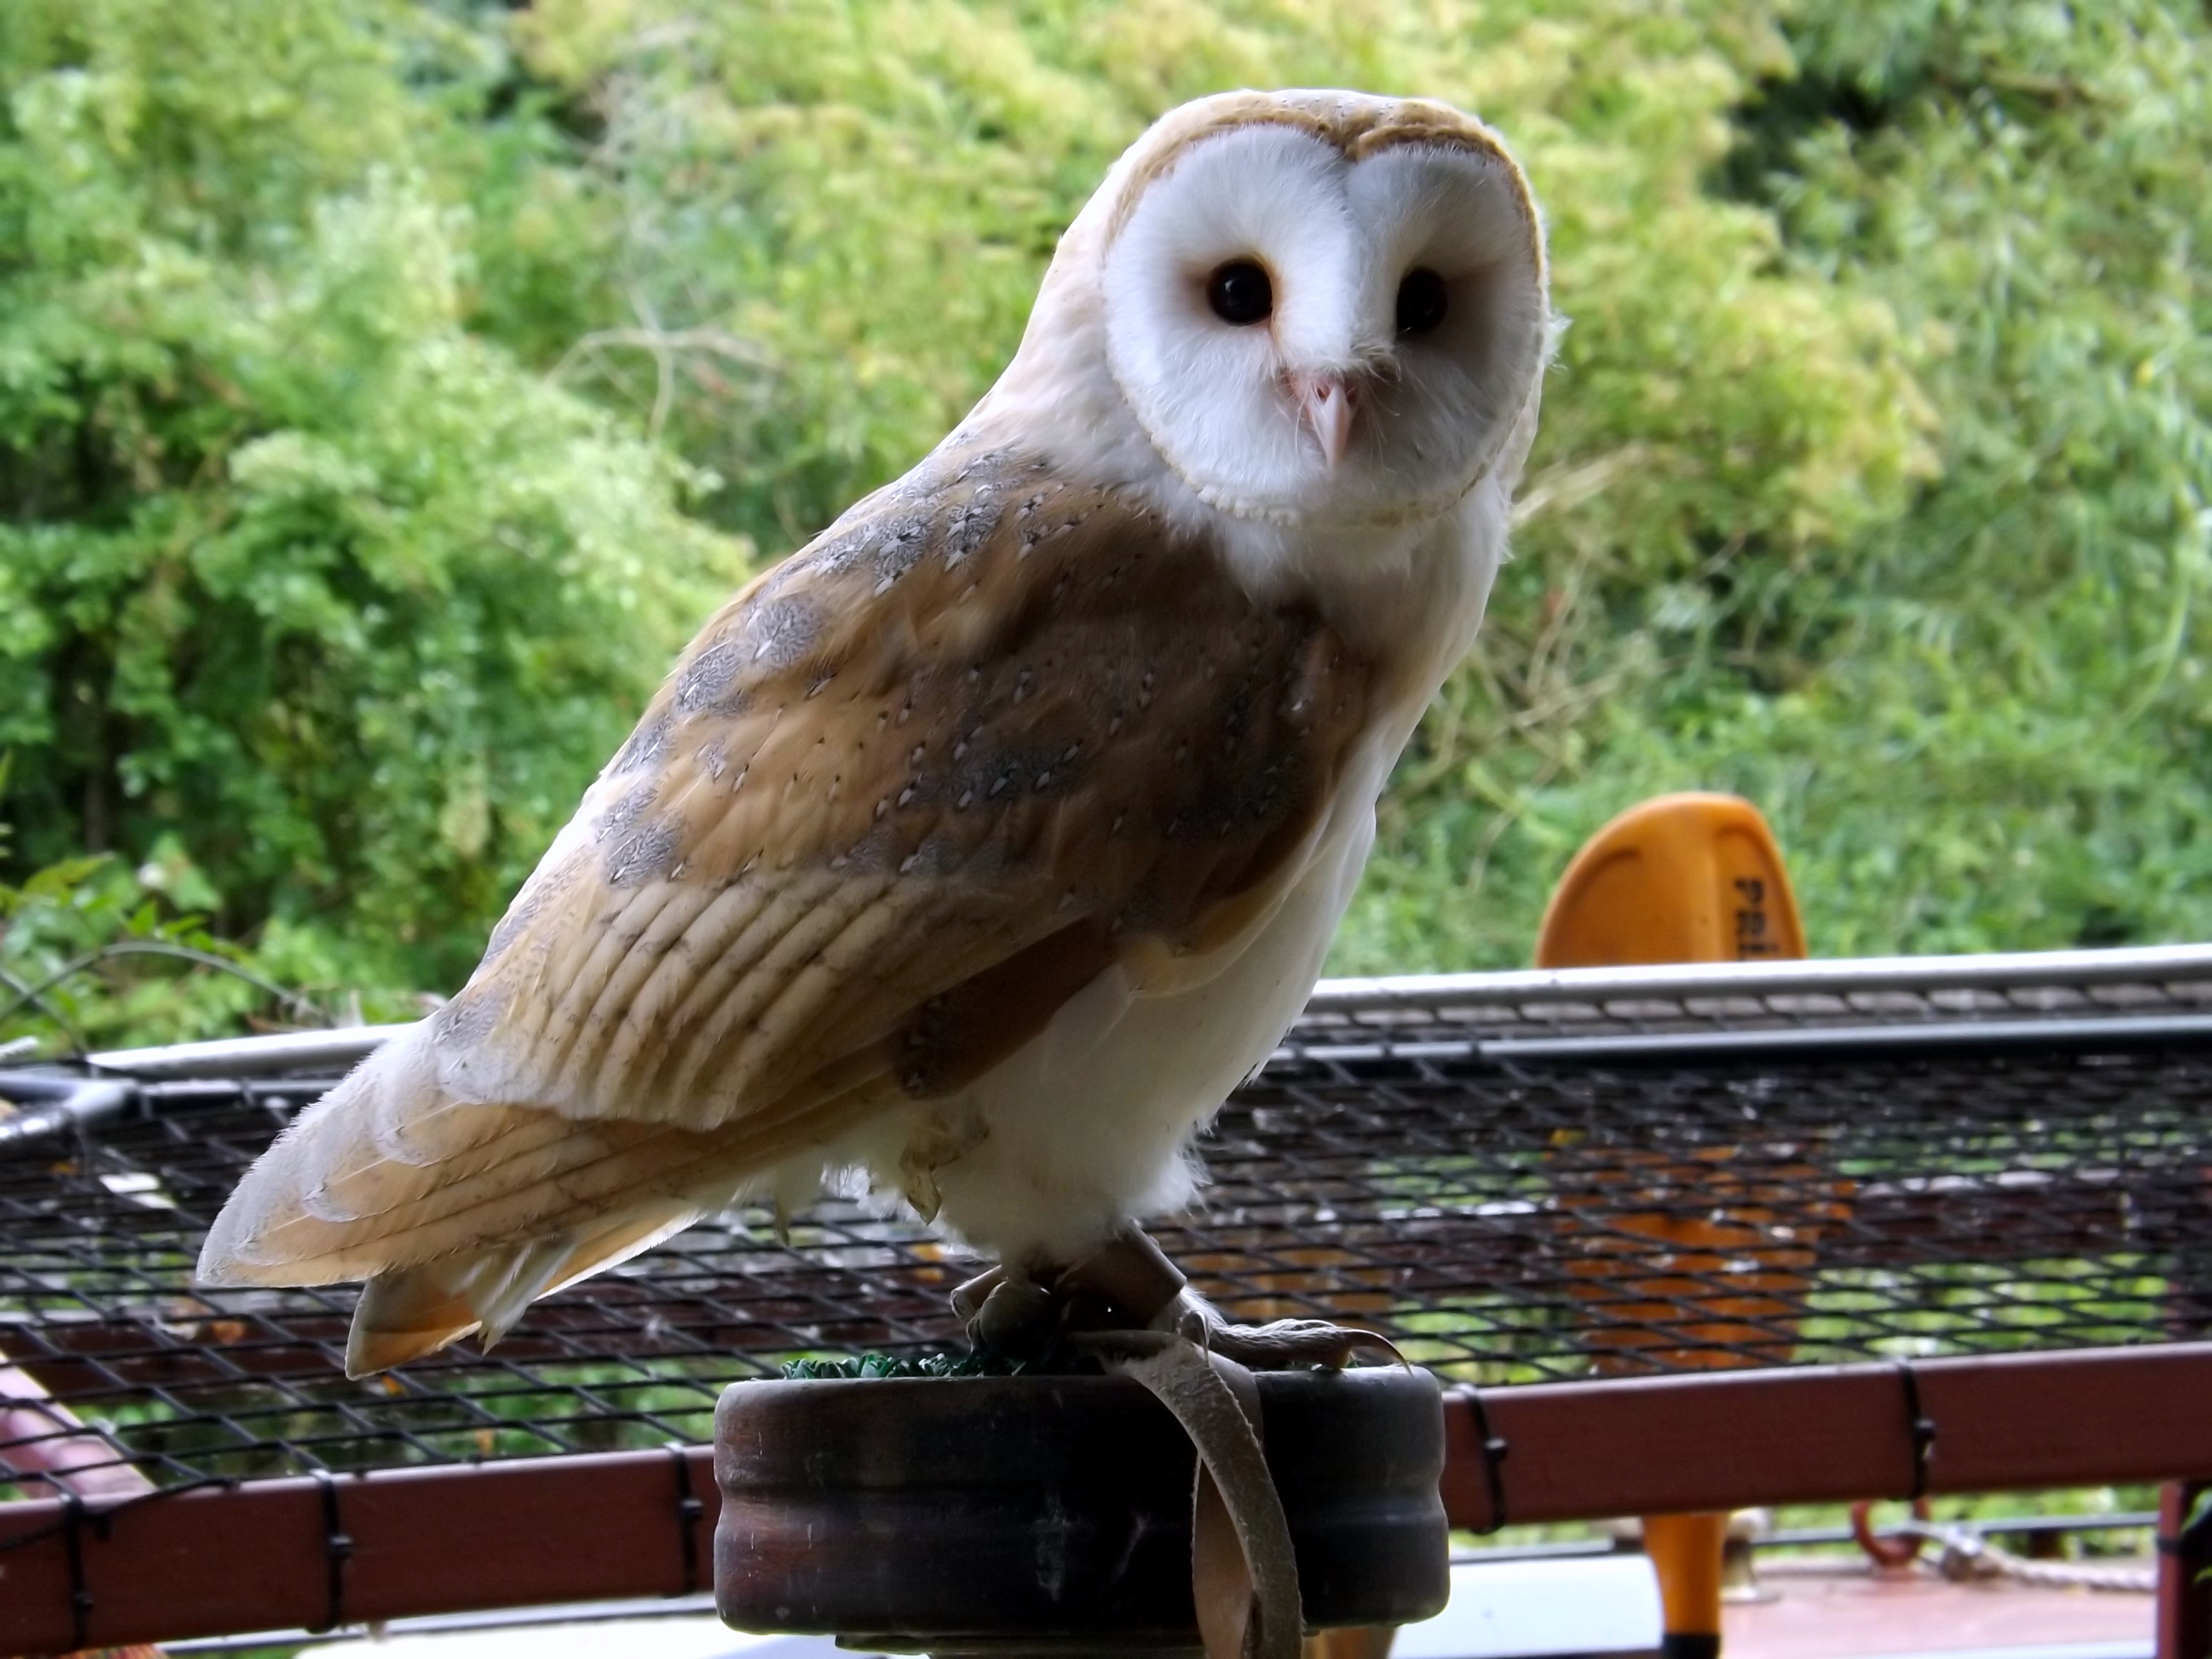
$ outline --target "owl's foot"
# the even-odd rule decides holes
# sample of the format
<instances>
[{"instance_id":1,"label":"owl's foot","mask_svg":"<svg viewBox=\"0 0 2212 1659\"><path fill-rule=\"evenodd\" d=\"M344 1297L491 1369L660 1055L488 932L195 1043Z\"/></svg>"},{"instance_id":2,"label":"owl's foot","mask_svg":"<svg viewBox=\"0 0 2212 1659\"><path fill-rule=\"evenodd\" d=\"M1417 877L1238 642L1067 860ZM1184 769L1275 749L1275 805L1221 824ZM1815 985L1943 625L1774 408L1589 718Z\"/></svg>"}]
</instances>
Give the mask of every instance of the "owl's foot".
<instances>
[{"instance_id":1,"label":"owl's foot","mask_svg":"<svg viewBox=\"0 0 2212 1659\"><path fill-rule=\"evenodd\" d=\"M952 1309L976 1347L1014 1361L1042 1359L1075 1334L1152 1328L1173 1309L1186 1284L1185 1277L1144 1231L1131 1226L1073 1267L1045 1266L1021 1271L1002 1265L958 1286L951 1294Z\"/></svg>"},{"instance_id":2,"label":"owl's foot","mask_svg":"<svg viewBox=\"0 0 2212 1659\"><path fill-rule=\"evenodd\" d=\"M1179 1334L1249 1369L1284 1369L1310 1364L1340 1370L1358 1352L1382 1353L1405 1364L1395 1346L1376 1333L1310 1320L1283 1320L1260 1326L1233 1325L1188 1286L1185 1277L1142 1230L1129 1226L1094 1255L1070 1267L1047 1267L1023 1273L1000 1267L960 1285L951 1295L952 1306L976 1347L1016 1362L1042 1359L1058 1348L1089 1346L1079 1339L1102 1333L1149 1330Z\"/></svg>"}]
</instances>

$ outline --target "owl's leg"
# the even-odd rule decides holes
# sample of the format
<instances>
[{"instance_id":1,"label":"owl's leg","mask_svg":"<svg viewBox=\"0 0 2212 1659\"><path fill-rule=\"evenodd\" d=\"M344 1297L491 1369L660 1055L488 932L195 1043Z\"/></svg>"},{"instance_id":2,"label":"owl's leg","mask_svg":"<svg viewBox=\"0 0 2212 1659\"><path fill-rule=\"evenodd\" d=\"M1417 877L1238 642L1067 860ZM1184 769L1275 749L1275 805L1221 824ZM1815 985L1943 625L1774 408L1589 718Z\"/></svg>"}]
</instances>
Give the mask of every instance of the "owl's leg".
<instances>
[{"instance_id":1,"label":"owl's leg","mask_svg":"<svg viewBox=\"0 0 2212 1659\"><path fill-rule=\"evenodd\" d=\"M1316 1364L1340 1370L1358 1351L1400 1356L1389 1340L1371 1332L1310 1320L1283 1320L1260 1326L1233 1325L1194 1291L1150 1236L1132 1224L1073 1267L1042 1266L1018 1272L1002 1266L963 1284L953 1292L952 1305L976 1346L1014 1360L1041 1358L1069 1336L1122 1329L1173 1331L1252 1370Z\"/></svg>"}]
</instances>

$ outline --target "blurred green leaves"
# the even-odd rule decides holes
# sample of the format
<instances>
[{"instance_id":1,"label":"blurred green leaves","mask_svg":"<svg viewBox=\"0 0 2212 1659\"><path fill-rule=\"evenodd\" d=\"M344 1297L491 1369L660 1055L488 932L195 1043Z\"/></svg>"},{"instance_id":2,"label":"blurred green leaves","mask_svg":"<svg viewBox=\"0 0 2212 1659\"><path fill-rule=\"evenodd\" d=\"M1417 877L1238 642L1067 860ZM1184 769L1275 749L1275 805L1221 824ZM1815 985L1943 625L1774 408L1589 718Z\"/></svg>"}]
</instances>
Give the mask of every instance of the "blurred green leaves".
<instances>
[{"instance_id":1,"label":"blurred green leaves","mask_svg":"<svg viewBox=\"0 0 2212 1659\"><path fill-rule=\"evenodd\" d=\"M1700 188L1761 215L1773 240L1770 270L1837 317L1877 318L1909 375L1881 391L1920 435L1899 489L1882 457L1837 407L1802 468L1864 500L1791 541L1766 522L1730 532L1723 504L1638 548L1650 508L1614 489L1602 508L1633 513L1640 527L1563 550L1540 520L1502 590L1474 676L1447 697L1391 803L1389 854L1376 865L1338 958L1368 969L1517 960L1565 857L1608 816L1648 793L1690 787L1740 790L1775 820L1820 953L2027 948L2212 937L2207 687L2199 640L2209 519L2207 201L2212 33L2200 9L2133 0L2103 8L1919 0L1848 6L1799 0L1780 15L1791 62L1746 86ZM1573 333L1547 414L1577 400ZM1561 689L1510 672L1521 641ZM1747 426L1795 420L1788 396L1745 415ZM1643 362L1661 319L1648 317L1621 347ZM1716 425L1703 453L1746 441ZM1563 252L1561 301L1577 311Z\"/></svg>"},{"instance_id":2,"label":"blurred green leaves","mask_svg":"<svg viewBox=\"0 0 2212 1659\"><path fill-rule=\"evenodd\" d=\"M677 510L693 478L680 464L466 325L473 215L441 158L488 116L455 89L496 58L489 39L401 6L27 3L0 32L9 118L0 128L0 745L15 755L6 801L18 871L110 848L132 860L174 844L213 886L209 921L234 936L281 922L320 931L341 971L372 984L449 984L468 967L486 925L635 715L677 645L744 571L745 550Z\"/></svg>"}]
</instances>

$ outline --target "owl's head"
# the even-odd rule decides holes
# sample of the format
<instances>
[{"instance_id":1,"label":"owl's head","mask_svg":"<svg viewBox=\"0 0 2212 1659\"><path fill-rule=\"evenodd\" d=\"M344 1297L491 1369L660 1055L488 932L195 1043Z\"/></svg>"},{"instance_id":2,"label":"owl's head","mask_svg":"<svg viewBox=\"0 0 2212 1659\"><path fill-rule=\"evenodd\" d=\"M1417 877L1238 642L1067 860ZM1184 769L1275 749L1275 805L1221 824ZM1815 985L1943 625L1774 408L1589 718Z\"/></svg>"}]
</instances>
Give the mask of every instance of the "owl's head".
<instances>
[{"instance_id":1,"label":"owl's head","mask_svg":"<svg viewBox=\"0 0 2212 1659\"><path fill-rule=\"evenodd\" d=\"M1233 514L1284 521L1393 522L1446 511L1487 474L1525 428L1547 348L1546 276L1540 225L1521 172L1486 127L1444 105L1330 92L1224 94L1171 112L1125 155L1064 240L1023 351L1030 356L1040 326L1085 336L1158 457L1203 501Z\"/></svg>"}]
</instances>

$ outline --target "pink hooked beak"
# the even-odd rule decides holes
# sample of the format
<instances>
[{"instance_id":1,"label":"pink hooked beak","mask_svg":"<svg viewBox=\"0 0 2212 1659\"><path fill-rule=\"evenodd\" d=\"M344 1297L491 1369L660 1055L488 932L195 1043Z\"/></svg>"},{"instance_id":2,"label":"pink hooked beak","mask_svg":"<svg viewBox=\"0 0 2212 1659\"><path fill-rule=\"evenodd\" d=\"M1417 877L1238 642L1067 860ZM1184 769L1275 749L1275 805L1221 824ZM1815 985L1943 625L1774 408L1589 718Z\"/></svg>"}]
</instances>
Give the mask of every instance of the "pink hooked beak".
<instances>
[{"instance_id":1,"label":"pink hooked beak","mask_svg":"<svg viewBox=\"0 0 2212 1659\"><path fill-rule=\"evenodd\" d=\"M1319 443L1326 465L1332 470L1337 466L1348 444L1355 410L1355 396L1350 381L1342 374L1325 374L1292 376L1289 384L1305 422Z\"/></svg>"}]
</instances>

